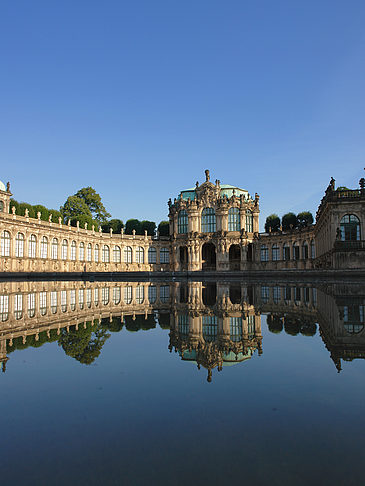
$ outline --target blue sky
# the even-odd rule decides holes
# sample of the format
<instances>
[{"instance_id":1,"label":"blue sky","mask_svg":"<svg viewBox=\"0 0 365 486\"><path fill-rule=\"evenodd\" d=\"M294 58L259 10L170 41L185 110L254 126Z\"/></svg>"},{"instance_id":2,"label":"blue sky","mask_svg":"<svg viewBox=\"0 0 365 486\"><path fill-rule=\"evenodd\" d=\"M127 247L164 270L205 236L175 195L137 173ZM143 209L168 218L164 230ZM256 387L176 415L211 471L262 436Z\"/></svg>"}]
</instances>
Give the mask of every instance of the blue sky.
<instances>
[{"instance_id":1,"label":"blue sky","mask_svg":"<svg viewBox=\"0 0 365 486\"><path fill-rule=\"evenodd\" d=\"M2 0L0 7L0 180L10 180L15 199L57 208L81 187L91 185L98 191L111 214L124 220L134 217L159 221L166 218L168 198L204 179L204 169L210 169L212 179L239 186L261 196L261 228L268 214L315 209L332 175L339 185L357 187L365 163L365 1L272 1L158 0L150 1L74 1Z\"/></svg>"}]
</instances>

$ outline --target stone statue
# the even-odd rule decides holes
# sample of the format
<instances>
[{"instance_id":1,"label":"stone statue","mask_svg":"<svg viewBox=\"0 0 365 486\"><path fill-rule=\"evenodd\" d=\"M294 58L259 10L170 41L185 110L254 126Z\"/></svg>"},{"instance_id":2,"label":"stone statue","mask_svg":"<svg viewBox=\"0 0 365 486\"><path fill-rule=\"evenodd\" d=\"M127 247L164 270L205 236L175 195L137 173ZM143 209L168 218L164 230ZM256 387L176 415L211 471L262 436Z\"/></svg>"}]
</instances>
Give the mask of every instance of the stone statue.
<instances>
[{"instance_id":1,"label":"stone statue","mask_svg":"<svg viewBox=\"0 0 365 486\"><path fill-rule=\"evenodd\" d=\"M199 182L197 180L196 182L196 188L200 187L199 186Z\"/></svg>"},{"instance_id":2,"label":"stone statue","mask_svg":"<svg viewBox=\"0 0 365 486\"><path fill-rule=\"evenodd\" d=\"M336 232L336 240L341 240L341 231L339 227L337 227Z\"/></svg>"},{"instance_id":3,"label":"stone statue","mask_svg":"<svg viewBox=\"0 0 365 486\"><path fill-rule=\"evenodd\" d=\"M7 192L10 192L10 182L7 182L7 184L6 188Z\"/></svg>"},{"instance_id":4,"label":"stone statue","mask_svg":"<svg viewBox=\"0 0 365 486\"><path fill-rule=\"evenodd\" d=\"M209 182L210 180L210 172L209 170L205 170L206 182Z\"/></svg>"},{"instance_id":5,"label":"stone statue","mask_svg":"<svg viewBox=\"0 0 365 486\"><path fill-rule=\"evenodd\" d=\"M330 188L333 192L335 189L335 180L332 176L330 182Z\"/></svg>"}]
</instances>

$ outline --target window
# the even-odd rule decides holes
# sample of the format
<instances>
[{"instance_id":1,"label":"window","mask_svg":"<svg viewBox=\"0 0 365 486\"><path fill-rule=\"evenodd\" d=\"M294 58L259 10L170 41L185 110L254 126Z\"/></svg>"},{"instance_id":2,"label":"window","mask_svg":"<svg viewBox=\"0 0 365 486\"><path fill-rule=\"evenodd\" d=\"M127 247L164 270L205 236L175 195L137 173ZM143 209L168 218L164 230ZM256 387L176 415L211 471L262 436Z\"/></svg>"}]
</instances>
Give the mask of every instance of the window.
<instances>
[{"instance_id":1,"label":"window","mask_svg":"<svg viewBox=\"0 0 365 486\"><path fill-rule=\"evenodd\" d=\"M212 208L204 208L202 212L201 222L202 224L202 232L215 232L216 230L216 223L215 210Z\"/></svg>"},{"instance_id":2,"label":"window","mask_svg":"<svg viewBox=\"0 0 365 486\"><path fill-rule=\"evenodd\" d=\"M247 317L248 331L248 337L249 339L253 339L255 335L255 317L254 315L250 315Z\"/></svg>"},{"instance_id":3,"label":"window","mask_svg":"<svg viewBox=\"0 0 365 486\"><path fill-rule=\"evenodd\" d=\"M97 306L98 306L99 302L99 288L95 288L94 291L94 305Z\"/></svg>"},{"instance_id":4,"label":"window","mask_svg":"<svg viewBox=\"0 0 365 486\"><path fill-rule=\"evenodd\" d=\"M121 251L119 246L114 246L113 251L113 259L114 263L121 263Z\"/></svg>"},{"instance_id":5,"label":"window","mask_svg":"<svg viewBox=\"0 0 365 486\"><path fill-rule=\"evenodd\" d=\"M43 291L39 293L39 309L40 313L42 316L46 315L47 311L47 293Z\"/></svg>"},{"instance_id":6,"label":"window","mask_svg":"<svg viewBox=\"0 0 365 486\"><path fill-rule=\"evenodd\" d=\"M76 241L72 241L70 249L70 257L71 261L75 261L76 259Z\"/></svg>"},{"instance_id":7,"label":"window","mask_svg":"<svg viewBox=\"0 0 365 486\"><path fill-rule=\"evenodd\" d=\"M84 307L84 289L79 289L79 296L78 294L79 302L79 308L82 310Z\"/></svg>"},{"instance_id":8,"label":"window","mask_svg":"<svg viewBox=\"0 0 365 486\"><path fill-rule=\"evenodd\" d=\"M291 287L288 287L288 286L284 288L284 300L287 302L291 301Z\"/></svg>"},{"instance_id":9,"label":"window","mask_svg":"<svg viewBox=\"0 0 365 486\"><path fill-rule=\"evenodd\" d=\"M342 218L340 223L341 237L341 241L357 241L361 240L360 227L360 222L357 216L350 214L351 215L346 215Z\"/></svg>"},{"instance_id":10,"label":"window","mask_svg":"<svg viewBox=\"0 0 365 486\"><path fill-rule=\"evenodd\" d=\"M4 230L1 237L1 251L0 253L2 257L10 256L10 238L11 240L10 234L9 232Z\"/></svg>"},{"instance_id":11,"label":"window","mask_svg":"<svg viewBox=\"0 0 365 486\"><path fill-rule=\"evenodd\" d=\"M109 263L110 261L110 253L109 246L107 245L103 245L102 250L102 262L105 263Z\"/></svg>"},{"instance_id":12,"label":"window","mask_svg":"<svg viewBox=\"0 0 365 486\"><path fill-rule=\"evenodd\" d=\"M23 295L21 294L17 294L15 295L14 306L14 316L16 320L18 320L22 318L23 312Z\"/></svg>"},{"instance_id":13,"label":"window","mask_svg":"<svg viewBox=\"0 0 365 486\"><path fill-rule=\"evenodd\" d=\"M189 316L186 314L179 314L178 317L178 328L180 335L180 337L184 339L184 338L187 339L189 334Z\"/></svg>"},{"instance_id":14,"label":"window","mask_svg":"<svg viewBox=\"0 0 365 486\"><path fill-rule=\"evenodd\" d=\"M268 247L265 245L261 245L260 256L261 263L262 262L267 262L269 260L269 256Z\"/></svg>"},{"instance_id":15,"label":"window","mask_svg":"<svg viewBox=\"0 0 365 486\"><path fill-rule=\"evenodd\" d=\"M203 337L206 342L211 342L215 341L217 335L218 325L217 320L217 316L203 316L202 319Z\"/></svg>"},{"instance_id":16,"label":"window","mask_svg":"<svg viewBox=\"0 0 365 486\"><path fill-rule=\"evenodd\" d=\"M138 247L136 250L136 263L142 264L143 262L144 264L144 249L142 247Z\"/></svg>"},{"instance_id":17,"label":"window","mask_svg":"<svg viewBox=\"0 0 365 486\"><path fill-rule=\"evenodd\" d=\"M253 232L253 216L251 211L250 210L246 210L246 232Z\"/></svg>"},{"instance_id":18,"label":"window","mask_svg":"<svg viewBox=\"0 0 365 486\"><path fill-rule=\"evenodd\" d=\"M281 288L277 286L274 286L273 289L273 302L276 304L280 302L281 296Z\"/></svg>"},{"instance_id":19,"label":"window","mask_svg":"<svg viewBox=\"0 0 365 486\"><path fill-rule=\"evenodd\" d=\"M45 259L47 258L48 250L48 240L46 236L43 236L41 240L40 254L40 258Z\"/></svg>"},{"instance_id":20,"label":"window","mask_svg":"<svg viewBox=\"0 0 365 486\"><path fill-rule=\"evenodd\" d=\"M37 240L35 235L33 234L32 234L29 239L29 250L28 254L29 258L35 258L36 256L36 250Z\"/></svg>"},{"instance_id":21,"label":"window","mask_svg":"<svg viewBox=\"0 0 365 486\"><path fill-rule=\"evenodd\" d=\"M87 262L91 262L92 260L92 246L90 242L87 246Z\"/></svg>"},{"instance_id":22,"label":"window","mask_svg":"<svg viewBox=\"0 0 365 486\"><path fill-rule=\"evenodd\" d=\"M127 263L132 263L132 248L128 246L124 248L124 262Z\"/></svg>"},{"instance_id":23,"label":"window","mask_svg":"<svg viewBox=\"0 0 365 486\"><path fill-rule=\"evenodd\" d=\"M144 287L142 286L137 286L136 289L136 303L138 304L142 304L144 300Z\"/></svg>"},{"instance_id":24,"label":"window","mask_svg":"<svg viewBox=\"0 0 365 486\"><path fill-rule=\"evenodd\" d=\"M280 249L278 245L276 244L275 243L272 247L272 260L275 261L279 261L280 259Z\"/></svg>"},{"instance_id":25,"label":"window","mask_svg":"<svg viewBox=\"0 0 365 486\"><path fill-rule=\"evenodd\" d=\"M290 248L288 244L284 244L283 249L283 260L288 261L290 260Z\"/></svg>"},{"instance_id":26,"label":"window","mask_svg":"<svg viewBox=\"0 0 365 486\"><path fill-rule=\"evenodd\" d=\"M8 319L9 315L9 296L7 295L0 295L0 321L4 322L5 321Z\"/></svg>"},{"instance_id":27,"label":"window","mask_svg":"<svg viewBox=\"0 0 365 486\"><path fill-rule=\"evenodd\" d=\"M99 262L99 246L97 243L94 248L94 260L95 262Z\"/></svg>"},{"instance_id":28,"label":"window","mask_svg":"<svg viewBox=\"0 0 365 486\"><path fill-rule=\"evenodd\" d=\"M156 302L157 294L157 290L155 285L152 285L148 287L148 299L150 303L150 304L154 304Z\"/></svg>"},{"instance_id":29,"label":"window","mask_svg":"<svg viewBox=\"0 0 365 486\"><path fill-rule=\"evenodd\" d=\"M66 260L67 259L68 247L68 241L64 239L62 242L61 251L61 258L62 260Z\"/></svg>"},{"instance_id":30,"label":"window","mask_svg":"<svg viewBox=\"0 0 365 486\"><path fill-rule=\"evenodd\" d=\"M59 259L58 258L58 240L55 238L54 237L52 241L51 254L51 258L55 260Z\"/></svg>"},{"instance_id":31,"label":"window","mask_svg":"<svg viewBox=\"0 0 365 486\"><path fill-rule=\"evenodd\" d=\"M92 290L91 288L87 288L86 291L86 304L89 309L91 307L92 299Z\"/></svg>"},{"instance_id":32,"label":"window","mask_svg":"<svg viewBox=\"0 0 365 486\"><path fill-rule=\"evenodd\" d=\"M52 314L56 314L57 312L57 292L55 291L51 291L50 296L50 302L51 310Z\"/></svg>"},{"instance_id":33,"label":"window","mask_svg":"<svg viewBox=\"0 0 365 486\"><path fill-rule=\"evenodd\" d=\"M66 312L67 310L67 294L66 290L62 290L61 293L61 310L62 312Z\"/></svg>"},{"instance_id":34,"label":"window","mask_svg":"<svg viewBox=\"0 0 365 486\"><path fill-rule=\"evenodd\" d=\"M2 201L0 201L0 212L3 212L4 210L4 202Z\"/></svg>"},{"instance_id":35,"label":"window","mask_svg":"<svg viewBox=\"0 0 365 486\"><path fill-rule=\"evenodd\" d=\"M170 290L168 285L161 285L160 288L160 299L161 303L167 303L169 302L170 294Z\"/></svg>"},{"instance_id":36,"label":"window","mask_svg":"<svg viewBox=\"0 0 365 486\"><path fill-rule=\"evenodd\" d=\"M242 318L240 317L230 317L230 337L231 341L236 342L238 342L242 340Z\"/></svg>"},{"instance_id":37,"label":"window","mask_svg":"<svg viewBox=\"0 0 365 486\"><path fill-rule=\"evenodd\" d=\"M76 307L76 291L75 289L71 289L70 292L70 307L71 311L75 311Z\"/></svg>"},{"instance_id":38,"label":"window","mask_svg":"<svg viewBox=\"0 0 365 486\"><path fill-rule=\"evenodd\" d=\"M301 288L299 287L295 287L294 290L294 299L296 303L300 303L301 299Z\"/></svg>"},{"instance_id":39,"label":"window","mask_svg":"<svg viewBox=\"0 0 365 486\"><path fill-rule=\"evenodd\" d=\"M168 248L161 248L160 251L160 262L161 264L165 264L169 263L169 252Z\"/></svg>"},{"instance_id":40,"label":"window","mask_svg":"<svg viewBox=\"0 0 365 486\"><path fill-rule=\"evenodd\" d=\"M103 287L102 290L102 303L103 305L107 305L109 303L110 291L109 287Z\"/></svg>"},{"instance_id":41,"label":"window","mask_svg":"<svg viewBox=\"0 0 365 486\"><path fill-rule=\"evenodd\" d=\"M293 259L295 260L299 260L300 258L300 254L299 247L297 243L294 243L293 246Z\"/></svg>"},{"instance_id":42,"label":"window","mask_svg":"<svg viewBox=\"0 0 365 486\"><path fill-rule=\"evenodd\" d=\"M79 261L84 261L85 257L85 246L83 242L82 241L79 245Z\"/></svg>"},{"instance_id":43,"label":"window","mask_svg":"<svg viewBox=\"0 0 365 486\"><path fill-rule=\"evenodd\" d=\"M148 250L148 263L151 264L155 264L157 262L156 255L157 253L155 248L151 247Z\"/></svg>"},{"instance_id":44,"label":"window","mask_svg":"<svg viewBox=\"0 0 365 486\"><path fill-rule=\"evenodd\" d=\"M315 257L315 244L314 240L311 240L311 258L314 259Z\"/></svg>"},{"instance_id":45,"label":"window","mask_svg":"<svg viewBox=\"0 0 365 486\"><path fill-rule=\"evenodd\" d=\"M261 289L261 295L262 303L268 303L269 299L269 287L265 286L262 286Z\"/></svg>"},{"instance_id":46,"label":"window","mask_svg":"<svg viewBox=\"0 0 365 486\"><path fill-rule=\"evenodd\" d=\"M15 243L15 256L18 258L23 258L24 256L24 242L25 238L23 234L21 233L17 233Z\"/></svg>"},{"instance_id":47,"label":"window","mask_svg":"<svg viewBox=\"0 0 365 486\"><path fill-rule=\"evenodd\" d=\"M230 208L228 212L228 231L240 231L241 227L240 226L240 216L239 209L237 208Z\"/></svg>"},{"instance_id":48,"label":"window","mask_svg":"<svg viewBox=\"0 0 365 486\"><path fill-rule=\"evenodd\" d=\"M304 259L308 259L309 255L308 245L305 241L302 246L302 258Z\"/></svg>"},{"instance_id":49,"label":"window","mask_svg":"<svg viewBox=\"0 0 365 486\"><path fill-rule=\"evenodd\" d=\"M184 234L188 232L188 216L186 210L180 210L178 214L178 233L180 234Z\"/></svg>"},{"instance_id":50,"label":"window","mask_svg":"<svg viewBox=\"0 0 365 486\"><path fill-rule=\"evenodd\" d=\"M124 289L124 302L127 304L131 304L132 300L132 286L126 286Z\"/></svg>"},{"instance_id":51,"label":"window","mask_svg":"<svg viewBox=\"0 0 365 486\"><path fill-rule=\"evenodd\" d=\"M35 316L35 293L30 293L29 295L28 293L27 304L27 308L28 316L31 318Z\"/></svg>"},{"instance_id":52,"label":"window","mask_svg":"<svg viewBox=\"0 0 365 486\"><path fill-rule=\"evenodd\" d=\"M113 290L113 303L114 305L118 305L120 303L121 297L121 288L119 287L114 287Z\"/></svg>"}]
</instances>

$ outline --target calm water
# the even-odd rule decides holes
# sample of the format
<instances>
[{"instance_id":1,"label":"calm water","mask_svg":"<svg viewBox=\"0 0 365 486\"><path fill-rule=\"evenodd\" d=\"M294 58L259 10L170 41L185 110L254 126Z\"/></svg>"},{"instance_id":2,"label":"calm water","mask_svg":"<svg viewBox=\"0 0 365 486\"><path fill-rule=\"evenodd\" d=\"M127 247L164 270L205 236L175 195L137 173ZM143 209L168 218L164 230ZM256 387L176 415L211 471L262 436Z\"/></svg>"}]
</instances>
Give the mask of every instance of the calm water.
<instances>
[{"instance_id":1,"label":"calm water","mask_svg":"<svg viewBox=\"0 0 365 486\"><path fill-rule=\"evenodd\" d=\"M0 284L0 344L4 372L0 376L1 404L1 444L2 484L27 485L167 485L208 484L303 485L314 484L359 485L364 481L365 371L365 341L364 320L365 287L337 284L315 287L300 284L288 286L235 284L220 282L212 285L199 282L161 284L114 282L8 282Z\"/></svg>"}]
</instances>

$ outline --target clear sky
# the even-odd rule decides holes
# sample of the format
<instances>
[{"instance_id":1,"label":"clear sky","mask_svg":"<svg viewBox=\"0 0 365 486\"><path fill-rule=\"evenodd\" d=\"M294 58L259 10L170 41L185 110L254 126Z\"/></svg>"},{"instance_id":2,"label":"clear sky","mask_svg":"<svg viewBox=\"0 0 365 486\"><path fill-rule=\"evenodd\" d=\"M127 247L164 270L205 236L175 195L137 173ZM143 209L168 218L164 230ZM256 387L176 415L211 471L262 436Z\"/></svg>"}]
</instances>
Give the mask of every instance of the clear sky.
<instances>
[{"instance_id":1,"label":"clear sky","mask_svg":"<svg viewBox=\"0 0 365 486\"><path fill-rule=\"evenodd\" d=\"M104 204L114 218L166 219L168 198L204 179L204 169L210 169L212 179L241 187L261 196L261 228L268 214L315 210L332 175L341 186L357 187L365 165L365 0L236 0L147 0L84 0L2 0L0 8L0 180L10 181L15 199L57 208L81 187L91 185L101 194Z\"/></svg>"}]
</instances>

